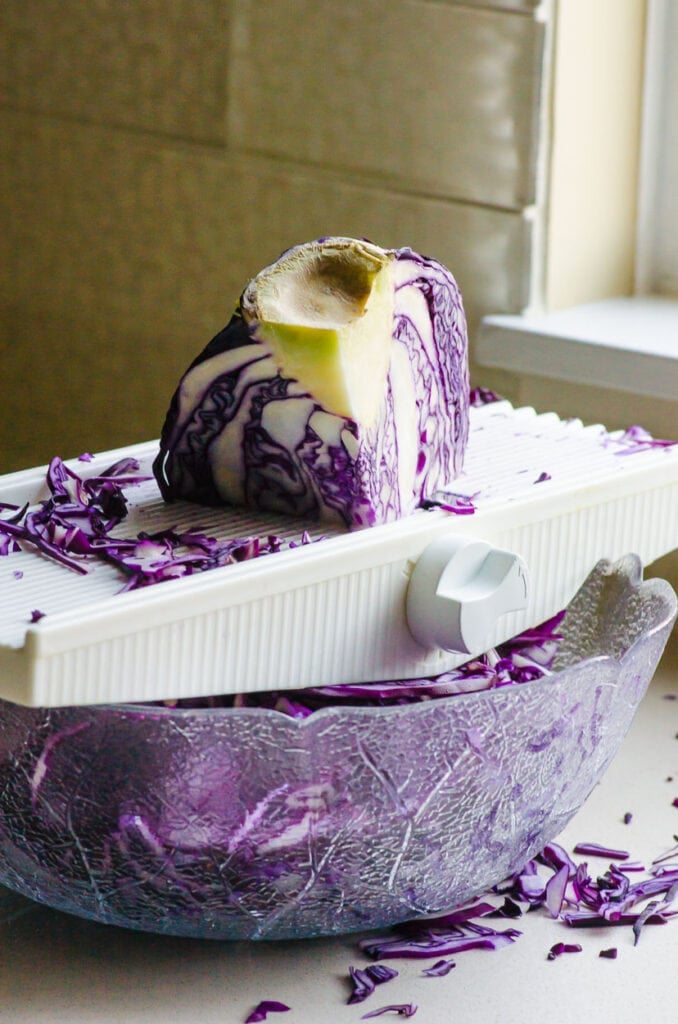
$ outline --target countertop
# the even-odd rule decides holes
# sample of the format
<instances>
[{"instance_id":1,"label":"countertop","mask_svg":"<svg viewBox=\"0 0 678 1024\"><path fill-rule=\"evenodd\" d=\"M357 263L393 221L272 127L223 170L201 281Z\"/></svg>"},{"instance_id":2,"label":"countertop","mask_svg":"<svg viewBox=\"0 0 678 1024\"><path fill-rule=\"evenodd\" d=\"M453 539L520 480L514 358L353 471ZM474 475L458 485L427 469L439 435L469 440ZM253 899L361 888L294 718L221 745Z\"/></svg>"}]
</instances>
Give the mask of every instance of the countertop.
<instances>
[{"instance_id":1,"label":"countertop","mask_svg":"<svg viewBox=\"0 0 678 1024\"><path fill-rule=\"evenodd\" d=\"M0 1021L9 1024L118 1024L241 1024L260 999L276 999L289 1005L292 1011L268 1015L273 1024L356 1023L366 1011L391 1003L416 1003L418 1024L521 1024L613 1021L617 1024L674 1024L678 1018L678 918L663 926L645 927L635 948L631 928L573 930L539 910L513 922L524 933L512 946L496 951L470 951L457 955L457 968L444 978L424 978L421 962L393 962L401 974L362 1004L346 1005L348 965L365 966L355 936L268 944L214 942L164 938L98 925L46 909L5 891L0 894ZM676 632L618 755L603 780L558 841L569 850L581 839L623 848L646 865L678 841L678 808L672 805L678 794L678 636ZM548 961L545 954L558 941L582 943L583 952ZM617 946L617 960L600 959L599 950ZM403 1018L389 1014L376 1019L387 1021ZM632 812L632 822L624 824L625 812ZM607 868L607 860L600 859L600 874Z\"/></svg>"}]
</instances>

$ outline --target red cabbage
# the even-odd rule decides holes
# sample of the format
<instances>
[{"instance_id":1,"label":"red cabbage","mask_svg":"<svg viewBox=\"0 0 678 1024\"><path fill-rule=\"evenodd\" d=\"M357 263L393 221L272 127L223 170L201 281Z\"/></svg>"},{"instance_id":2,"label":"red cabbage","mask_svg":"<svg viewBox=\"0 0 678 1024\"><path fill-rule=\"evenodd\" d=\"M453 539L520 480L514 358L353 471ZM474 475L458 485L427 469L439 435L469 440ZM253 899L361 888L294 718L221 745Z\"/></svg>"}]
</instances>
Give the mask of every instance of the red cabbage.
<instances>
[{"instance_id":1,"label":"red cabbage","mask_svg":"<svg viewBox=\"0 0 678 1024\"><path fill-rule=\"evenodd\" d=\"M574 847L574 852L578 854L589 855L604 857L616 860L624 860L628 859L630 855L627 851L610 848L595 843L587 842L580 842Z\"/></svg>"},{"instance_id":2,"label":"red cabbage","mask_svg":"<svg viewBox=\"0 0 678 1024\"><path fill-rule=\"evenodd\" d=\"M547 956L547 960L553 960L565 953L571 953L582 952L582 947L578 944L567 944L562 942L558 942L551 947Z\"/></svg>"},{"instance_id":3,"label":"red cabbage","mask_svg":"<svg viewBox=\"0 0 678 1024\"><path fill-rule=\"evenodd\" d=\"M660 864L675 857L678 857L678 845L675 845L668 850L661 854L656 858L652 862L653 866Z\"/></svg>"},{"instance_id":4,"label":"red cabbage","mask_svg":"<svg viewBox=\"0 0 678 1024\"><path fill-rule=\"evenodd\" d=\"M459 290L450 272L440 263L408 249L385 250L362 240L330 238L293 247L249 283L231 320L190 365L174 394L164 425L154 472L166 500L180 497L204 504L228 504L313 518L331 518L353 529L389 521L411 513L425 498L454 479L461 468L468 431L468 379L466 326Z\"/></svg>"},{"instance_id":5,"label":"red cabbage","mask_svg":"<svg viewBox=\"0 0 678 1024\"><path fill-rule=\"evenodd\" d=\"M429 499L425 500L421 503L422 507L427 509L436 508L458 515L471 515L475 513L476 507L471 497L466 495L443 491L444 498L436 499Z\"/></svg>"},{"instance_id":6,"label":"red cabbage","mask_svg":"<svg viewBox=\"0 0 678 1024\"><path fill-rule=\"evenodd\" d=\"M363 1001L374 992L376 986L384 983L398 976L398 972L394 969L382 964L372 964L363 969L349 967L349 975L353 986L353 990L347 1002L353 1004Z\"/></svg>"},{"instance_id":7,"label":"red cabbage","mask_svg":"<svg viewBox=\"0 0 678 1024\"><path fill-rule=\"evenodd\" d=\"M561 637L557 631L565 613L561 612L541 625L526 631L480 657L436 677L407 680L339 684L286 691L267 691L243 694L162 701L165 706L194 707L262 707L271 708L295 718L304 718L316 711L331 705L382 706L411 703L494 688L516 685L550 675Z\"/></svg>"},{"instance_id":8,"label":"red cabbage","mask_svg":"<svg viewBox=\"0 0 678 1024\"><path fill-rule=\"evenodd\" d=\"M472 387L470 390L470 403L471 407L479 407L496 402L503 401L502 397L490 389L482 387Z\"/></svg>"},{"instance_id":9,"label":"red cabbage","mask_svg":"<svg viewBox=\"0 0 678 1024\"><path fill-rule=\"evenodd\" d=\"M644 427L633 425L626 429L623 433L615 435L609 435L609 443L619 448L615 454L622 455L628 455L654 448L660 448L671 447L678 443L677 441L654 438Z\"/></svg>"},{"instance_id":10,"label":"red cabbage","mask_svg":"<svg viewBox=\"0 0 678 1024\"><path fill-rule=\"evenodd\" d=\"M387 1013L394 1013L403 1017L411 1017L417 1012L417 1005L411 1004L393 1004L385 1006L362 1015L361 1019L363 1020L380 1016Z\"/></svg>"},{"instance_id":11,"label":"red cabbage","mask_svg":"<svg viewBox=\"0 0 678 1024\"><path fill-rule=\"evenodd\" d=\"M349 974L353 987L352 992L347 1001L350 1004L355 1004L363 1001L375 991L375 983L365 970L349 966Z\"/></svg>"},{"instance_id":12,"label":"red cabbage","mask_svg":"<svg viewBox=\"0 0 678 1024\"><path fill-rule=\"evenodd\" d=\"M398 976L398 971L384 964L369 964L365 970L368 976L374 981L375 985L383 984L387 981L391 980Z\"/></svg>"},{"instance_id":13,"label":"red cabbage","mask_svg":"<svg viewBox=\"0 0 678 1024\"><path fill-rule=\"evenodd\" d=\"M546 884L544 894L544 903L546 908L554 919L558 918L562 909L566 888L569 878L569 871L567 865L563 865L552 877Z\"/></svg>"},{"instance_id":14,"label":"red cabbage","mask_svg":"<svg viewBox=\"0 0 678 1024\"><path fill-rule=\"evenodd\" d=\"M126 578L125 590L136 589L177 577L203 571L311 543L309 534L303 530L298 540L284 541L274 535L263 537L246 537L220 541L196 530L180 533L170 528L150 534L143 532L131 538L112 536L110 531L126 518L128 507L122 487L137 484L148 478L138 475L139 464L131 458L121 459L100 475L83 479L56 457L50 461L46 477L51 496L32 511L26 506L7 518L0 518L0 555L7 554L25 544L33 545L43 554L82 574L88 572L86 562L96 559L115 565ZM43 614L37 610L32 613L31 622L37 621Z\"/></svg>"},{"instance_id":15,"label":"red cabbage","mask_svg":"<svg viewBox=\"0 0 678 1024\"><path fill-rule=\"evenodd\" d=\"M247 1017L244 1024L253 1024L266 1020L268 1013L275 1012L287 1012L292 1008L281 1002L269 1000L265 1000L260 1002L254 1010Z\"/></svg>"},{"instance_id":16,"label":"red cabbage","mask_svg":"<svg viewBox=\"0 0 678 1024\"><path fill-rule=\"evenodd\" d=\"M442 928L432 927L429 921L424 919L416 922L410 922L409 936L389 940L369 939L359 942L360 948L368 955L377 960L386 958L421 959L446 956L472 949L494 950L513 943L521 933L511 928L503 931L466 924Z\"/></svg>"},{"instance_id":17,"label":"red cabbage","mask_svg":"<svg viewBox=\"0 0 678 1024\"><path fill-rule=\"evenodd\" d=\"M595 881L589 877L586 863L576 864L558 843L549 843L537 857L529 861L506 882L494 888L493 893L510 891L502 906L496 907L488 899L472 902L435 918L413 920L389 929L393 938L372 937L358 943L363 952L375 958L386 957L417 959L431 958L434 962L422 972L428 977L443 976L453 968L455 962L440 959L441 954L458 953L474 948L497 949L512 943L521 933L512 928L502 932L470 920L474 915L486 921L493 916L521 916L520 903L525 903L532 912L543 907L551 913L557 907L557 920L572 927L626 926L632 929L635 945L643 927L648 924L665 924L678 914L678 869L658 864L666 855L656 858L652 876L632 885L622 872L625 865L611 864L609 870ZM552 960L564 954L583 951L581 944L558 941L551 947L547 959ZM616 946L599 952L600 957L612 959L617 957ZM640 912L631 908L654 897ZM546 879L540 876L544 868L551 873Z\"/></svg>"},{"instance_id":18,"label":"red cabbage","mask_svg":"<svg viewBox=\"0 0 678 1024\"><path fill-rule=\"evenodd\" d=\"M450 971L456 967L456 962L452 960L447 960L443 959L438 961L428 968L425 968L422 973L428 977L442 977L447 975Z\"/></svg>"}]
</instances>

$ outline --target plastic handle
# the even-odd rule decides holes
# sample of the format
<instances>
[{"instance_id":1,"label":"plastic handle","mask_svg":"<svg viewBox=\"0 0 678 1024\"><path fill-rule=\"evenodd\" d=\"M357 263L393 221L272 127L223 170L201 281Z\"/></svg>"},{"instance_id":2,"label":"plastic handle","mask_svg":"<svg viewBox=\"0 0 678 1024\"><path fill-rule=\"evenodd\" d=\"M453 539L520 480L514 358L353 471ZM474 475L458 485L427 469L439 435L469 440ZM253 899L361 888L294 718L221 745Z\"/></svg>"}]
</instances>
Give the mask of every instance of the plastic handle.
<instances>
[{"instance_id":1,"label":"plastic handle","mask_svg":"<svg viewBox=\"0 0 678 1024\"><path fill-rule=\"evenodd\" d=\"M525 608L528 601L528 569L521 557L513 553L498 549L483 541L452 535L433 542L423 551L416 564L408 587L406 611L408 625L415 639L426 648L438 648L459 653L478 654L486 650L497 620L503 614Z\"/></svg>"}]
</instances>

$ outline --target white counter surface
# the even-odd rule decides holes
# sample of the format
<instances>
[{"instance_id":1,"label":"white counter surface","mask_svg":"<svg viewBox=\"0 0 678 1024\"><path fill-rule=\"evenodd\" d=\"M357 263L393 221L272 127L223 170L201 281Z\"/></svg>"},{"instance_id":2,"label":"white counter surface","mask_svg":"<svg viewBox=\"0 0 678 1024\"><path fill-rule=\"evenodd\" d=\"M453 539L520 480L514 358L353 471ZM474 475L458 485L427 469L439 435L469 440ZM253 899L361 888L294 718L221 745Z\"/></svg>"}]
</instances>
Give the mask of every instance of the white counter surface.
<instances>
[{"instance_id":1,"label":"white counter surface","mask_svg":"<svg viewBox=\"0 0 678 1024\"><path fill-rule=\"evenodd\" d=\"M12 1024L241 1024L260 999L275 999L290 1005L291 1012L269 1014L271 1024L356 1023L366 1011L391 1003L416 1003L416 1024L578 1024L585 1021L624 1024L675 1024L678 1019L678 918L663 926L645 927L635 948L631 928L573 930L539 911L512 923L524 932L512 946L496 951L470 951L456 956L457 968L444 978L423 978L422 963L393 960L401 975L360 1005L347 1006L347 965L365 966L354 936L311 941L264 944L205 942L157 937L98 925L45 909L5 892L0 900L0 1022ZM678 808L671 803L678 795L678 635L674 638L616 760L583 809L558 840L568 849L582 839L624 848L646 864L677 842ZM581 943L583 952L546 961L547 951L558 941ZM617 960L600 959L600 949L617 946ZM623 824L625 811L634 814L630 824ZM402 1020L390 1013L377 1020ZM600 860L600 874L606 870L608 861Z\"/></svg>"}]
</instances>

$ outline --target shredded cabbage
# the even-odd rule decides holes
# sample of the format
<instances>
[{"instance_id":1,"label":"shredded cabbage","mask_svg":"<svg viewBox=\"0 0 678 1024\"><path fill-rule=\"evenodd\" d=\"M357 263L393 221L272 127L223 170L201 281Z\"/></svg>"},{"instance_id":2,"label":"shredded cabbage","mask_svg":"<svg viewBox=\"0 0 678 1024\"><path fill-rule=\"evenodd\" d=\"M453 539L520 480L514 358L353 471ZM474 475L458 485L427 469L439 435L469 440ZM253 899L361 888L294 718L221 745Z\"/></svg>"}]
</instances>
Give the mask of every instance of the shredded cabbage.
<instances>
[{"instance_id":1,"label":"shredded cabbage","mask_svg":"<svg viewBox=\"0 0 678 1024\"><path fill-rule=\"evenodd\" d=\"M257 1006L248 1016L245 1021L245 1024L253 1024L266 1020L269 1013L274 1012L288 1012L291 1008L282 1002L271 1000L263 1000Z\"/></svg>"},{"instance_id":2,"label":"shredded cabbage","mask_svg":"<svg viewBox=\"0 0 678 1024\"><path fill-rule=\"evenodd\" d=\"M411 1003L407 1004L392 1004L384 1006L362 1015L361 1019L364 1020L377 1017L389 1013L394 1013L400 1016L408 1018L413 1016L417 1010L417 1005Z\"/></svg>"},{"instance_id":3,"label":"shredded cabbage","mask_svg":"<svg viewBox=\"0 0 678 1024\"><path fill-rule=\"evenodd\" d=\"M349 966L349 975L353 988L347 1004L355 1004L363 1001L374 992L376 986L384 983L398 976L398 971L385 965L379 964L372 964L363 969Z\"/></svg>"},{"instance_id":4,"label":"shredded cabbage","mask_svg":"<svg viewBox=\"0 0 678 1024\"><path fill-rule=\"evenodd\" d=\"M46 480L51 495L32 510L26 505L8 517L0 519L0 555L8 554L24 545L35 547L42 554L81 574L87 573L87 563L97 559L115 565L126 580L123 590L131 590L179 577L312 543L308 532L303 530L297 540L285 541L274 535L262 537L252 536L220 541L198 530L178 532L170 528L150 534L143 532L134 537L113 536L111 532L128 515L128 503L122 487L138 484L149 478L139 475L139 464L132 458L121 459L99 475L83 479L55 456L48 466ZM31 613L31 621L35 622L44 615L37 609Z\"/></svg>"}]
</instances>

